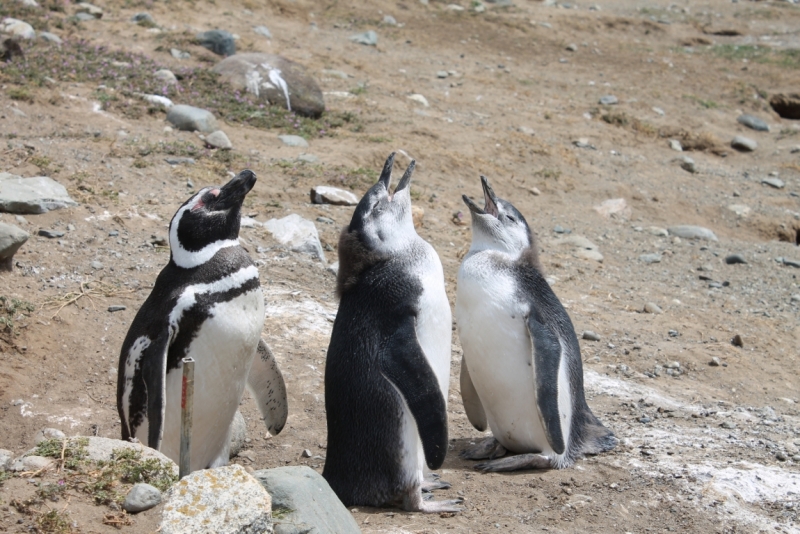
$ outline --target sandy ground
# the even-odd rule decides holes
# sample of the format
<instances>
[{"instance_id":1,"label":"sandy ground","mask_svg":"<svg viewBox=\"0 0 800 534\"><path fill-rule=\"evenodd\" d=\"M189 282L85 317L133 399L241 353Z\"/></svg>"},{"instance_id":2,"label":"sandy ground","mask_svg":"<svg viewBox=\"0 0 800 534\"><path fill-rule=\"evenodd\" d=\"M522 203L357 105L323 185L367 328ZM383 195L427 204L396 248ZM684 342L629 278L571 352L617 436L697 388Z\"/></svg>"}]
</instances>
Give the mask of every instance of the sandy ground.
<instances>
[{"instance_id":1,"label":"sandy ground","mask_svg":"<svg viewBox=\"0 0 800 534\"><path fill-rule=\"evenodd\" d=\"M453 485L437 497L464 496L465 512L448 516L413 514L387 509L352 510L364 532L800 532L800 431L798 361L800 338L800 271L776 260L800 260L800 161L791 148L800 143L800 125L772 113L764 97L799 86L796 52L800 11L788 2L684 2L612 0L591 11L588 3L554 6L523 0L508 8L487 4L485 13L454 10L444 3L272 1L166 3L99 1L105 17L61 34L149 55L166 66L200 65L197 59L174 60L155 34L128 22L133 14L147 9L167 32L224 28L240 35L239 49L279 53L306 66L324 88L328 110L352 113L359 120L299 149L281 145L279 131L224 124L235 150L226 163L207 155L194 166L169 166L158 153L137 157L136 148L159 141L198 141L195 133L165 132L164 114L132 119L118 113L92 111L96 85L62 81L34 91L33 103L9 98L10 80L2 80L0 170L30 176L46 173L66 185L81 206L18 220L4 213L0 220L22 226L33 235L16 257L17 268L0 276L0 294L33 302L38 311L17 321L18 334L5 340L0 353L0 447L23 453L43 426L83 435L120 436L115 401L117 359L122 338L168 255L150 242L165 237L168 220L192 189L227 182L227 172L249 167L260 177L244 209L259 222L293 213L334 222L317 224L329 263L335 262L338 233L349 221L353 208L308 204L311 185L340 183L347 171L378 170L389 152L400 149L419 163L413 182L414 202L426 211L420 234L439 252L453 305L458 264L470 241L470 226L457 224L461 193L480 196L479 173L489 176L498 194L516 204L540 238L544 270L580 332L594 330L601 341L581 341L587 394L591 408L622 440L617 449L561 471L480 474L456 453L482 436L467 422L458 391L461 347L454 333L449 416L451 451L440 474ZM336 304L333 276L322 262L282 249L263 228L242 228L242 240L258 263L267 304L264 332L277 356L288 386L291 412L286 429L268 438L251 399L242 402L251 440L236 462L255 469L303 463L321 471L326 443L323 390L324 359ZM0 488L0 531L27 532L31 523L6 503L31 492L30 485L16 478ZM77 495L61 503L81 532L112 532L101 520L106 510ZM712 229L720 241L697 241L661 236L655 229L691 223ZM683 171L667 141L701 139L709 149L690 152L698 173ZM603 262L585 258L564 239L579 234L597 244ZM740 113L756 114L771 124L771 132L754 132L735 122ZM158 509L138 516L125 532L153 531ZM593 207L621 197L630 209L608 218ZM351 43L348 36L373 28L380 36L376 48ZM735 134L757 140L757 151L742 154L729 147ZM35 236L40 228L66 231L60 240ZM786 187L777 190L760 182L776 172ZM251 31L256 23L270 27L271 41ZM740 253L748 263L727 266L724 257ZM303 152L319 156L319 164L297 163ZM648 301L663 308L662 315L641 312ZM89 281L92 291L62 308ZM661 263L647 264L640 255L661 253ZM600 96L617 95L615 106L598 105ZM364 180L351 182L357 195L369 186ZM127 305L127 310L109 314L108 305ZM746 57L752 49L766 53L766 59ZM422 93L429 107L406 97ZM347 79L324 73L326 69L344 71ZM401 25L381 24L388 13ZM750 208L740 216L729 205ZM744 347L730 343L738 333Z\"/></svg>"}]
</instances>

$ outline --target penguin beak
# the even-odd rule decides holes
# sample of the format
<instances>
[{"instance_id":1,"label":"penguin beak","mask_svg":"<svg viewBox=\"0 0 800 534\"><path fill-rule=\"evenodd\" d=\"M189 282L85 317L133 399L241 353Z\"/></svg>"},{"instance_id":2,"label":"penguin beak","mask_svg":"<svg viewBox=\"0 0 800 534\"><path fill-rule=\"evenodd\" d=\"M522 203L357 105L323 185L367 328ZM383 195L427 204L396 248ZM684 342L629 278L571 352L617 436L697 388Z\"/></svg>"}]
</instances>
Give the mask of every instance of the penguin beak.
<instances>
[{"instance_id":1,"label":"penguin beak","mask_svg":"<svg viewBox=\"0 0 800 534\"><path fill-rule=\"evenodd\" d=\"M413 173L416 165L415 160L412 160L408 166L406 170L394 192L392 196L403 190L409 186L411 179Z\"/></svg>"},{"instance_id":2,"label":"penguin beak","mask_svg":"<svg viewBox=\"0 0 800 534\"><path fill-rule=\"evenodd\" d=\"M463 200L472 213L483 215L488 214L498 218L499 212L497 205L497 198L486 177L481 174L481 181L484 193L485 205L483 209L482 209L466 195L462 195Z\"/></svg>"},{"instance_id":3,"label":"penguin beak","mask_svg":"<svg viewBox=\"0 0 800 534\"><path fill-rule=\"evenodd\" d=\"M384 187L388 194L391 178L391 174L396 153L392 152L387 159L384 165L382 172L380 176L379 181Z\"/></svg>"},{"instance_id":4,"label":"penguin beak","mask_svg":"<svg viewBox=\"0 0 800 534\"><path fill-rule=\"evenodd\" d=\"M244 170L220 189L216 199L211 209L220 211L227 210L235 206L240 206L246 196L253 187L256 182L257 178L254 172L250 170Z\"/></svg>"}]
</instances>

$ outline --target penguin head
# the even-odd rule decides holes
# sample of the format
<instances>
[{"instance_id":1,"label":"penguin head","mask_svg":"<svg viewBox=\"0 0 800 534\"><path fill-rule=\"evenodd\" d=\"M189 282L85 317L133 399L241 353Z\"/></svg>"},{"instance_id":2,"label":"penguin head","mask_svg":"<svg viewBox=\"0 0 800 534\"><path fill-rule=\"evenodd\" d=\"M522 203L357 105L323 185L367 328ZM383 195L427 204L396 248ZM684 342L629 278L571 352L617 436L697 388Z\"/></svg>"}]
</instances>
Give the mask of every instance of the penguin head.
<instances>
[{"instance_id":1,"label":"penguin head","mask_svg":"<svg viewBox=\"0 0 800 534\"><path fill-rule=\"evenodd\" d=\"M494 249L517 255L533 245L533 238L529 227L523 215L509 202L496 196L486 177L481 175L485 204L482 209L466 195L461 196L471 212L473 237L471 249L475 250Z\"/></svg>"},{"instance_id":2,"label":"penguin head","mask_svg":"<svg viewBox=\"0 0 800 534\"><path fill-rule=\"evenodd\" d=\"M178 266L186 268L195 267L211 258L216 251L227 246L237 245L240 226L240 212L245 197L253 187L257 179L255 173L249 170L244 170L222 187L214 186L203 188L180 207L170 222L169 238L172 259Z\"/></svg>"},{"instance_id":3,"label":"penguin head","mask_svg":"<svg viewBox=\"0 0 800 534\"><path fill-rule=\"evenodd\" d=\"M370 188L360 201L355 210L348 231L358 234L359 238L367 249L378 252L389 252L401 249L406 244L417 236L413 224L411 211L410 182L415 166L415 160L411 161L393 193L390 192L391 175L395 153L391 153L386 161L378 182Z\"/></svg>"}]
</instances>

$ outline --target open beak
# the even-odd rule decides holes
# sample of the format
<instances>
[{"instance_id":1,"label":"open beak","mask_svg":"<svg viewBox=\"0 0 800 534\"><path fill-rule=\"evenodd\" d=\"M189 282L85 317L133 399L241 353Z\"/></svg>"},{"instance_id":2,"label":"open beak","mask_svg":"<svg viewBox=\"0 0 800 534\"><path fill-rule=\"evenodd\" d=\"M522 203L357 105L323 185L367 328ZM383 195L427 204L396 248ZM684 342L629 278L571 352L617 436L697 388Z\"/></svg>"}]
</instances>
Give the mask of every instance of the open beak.
<instances>
[{"instance_id":1,"label":"open beak","mask_svg":"<svg viewBox=\"0 0 800 534\"><path fill-rule=\"evenodd\" d=\"M471 212L478 214L489 214L497 218L499 215L499 211L497 205L497 198L486 177L481 174L481 179L484 195L485 205L482 209L466 195L462 195L462 198Z\"/></svg>"},{"instance_id":2,"label":"open beak","mask_svg":"<svg viewBox=\"0 0 800 534\"><path fill-rule=\"evenodd\" d=\"M232 179L224 186L220 190L213 207L216 210L225 210L241 204L246 195L250 192L257 180L255 173L250 170L244 170Z\"/></svg>"}]
</instances>

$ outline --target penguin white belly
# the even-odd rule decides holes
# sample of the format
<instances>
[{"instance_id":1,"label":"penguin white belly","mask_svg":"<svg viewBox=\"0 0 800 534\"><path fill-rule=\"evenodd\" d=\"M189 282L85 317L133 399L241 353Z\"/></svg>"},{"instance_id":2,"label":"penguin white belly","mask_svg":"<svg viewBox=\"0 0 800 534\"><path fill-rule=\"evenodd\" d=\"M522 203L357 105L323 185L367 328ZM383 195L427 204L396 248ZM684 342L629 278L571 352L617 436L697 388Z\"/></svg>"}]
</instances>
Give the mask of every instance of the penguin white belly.
<instances>
[{"instance_id":1,"label":"penguin white belly","mask_svg":"<svg viewBox=\"0 0 800 534\"><path fill-rule=\"evenodd\" d=\"M421 264L417 268L420 272L420 279L423 289L418 305L419 312L416 322L416 335L427 361L437 378L446 406L448 398L450 371L452 324L452 314L445 290L443 271L441 263L432 248L425 242L425 256ZM413 484L422 484L426 462L422 443L415 420L404 400L403 402L404 413L402 434L403 450L403 472L409 476L409 482Z\"/></svg>"},{"instance_id":2,"label":"penguin white belly","mask_svg":"<svg viewBox=\"0 0 800 534\"><path fill-rule=\"evenodd\" d=\"M190 345L188 354L195 359L195 379L192 435L190 457L192 471L226 464L228 460L229 436L229 427L242 396L250 367L258 345L263 326L264 306L261 288L238 296L230 301L214 304L209 311L211 316L205 320ZM178 463L180 454L181 398L182 366L170 371L166 378L166 393L167 399L163 440L160 451Z\"/></svg>"},{"instance_id":3,"label":"penguin white belly","mask_svg":"<svg viewBox=\"0 0 800 534\"><path fill-rule=\"evenodd\" d=\"M474 265L477 269L470 269L467 260L459 271L456 314L460 338L470 376L486 413L488 423L495 438L506 448L517 453L536 452L553 454L540 418L536 400L534 368L532 364L532 344L524 316L527 311L515 296L515 283L509 274L494 270L489 277L480 264Z\"/></svg>"}]
</instances>

